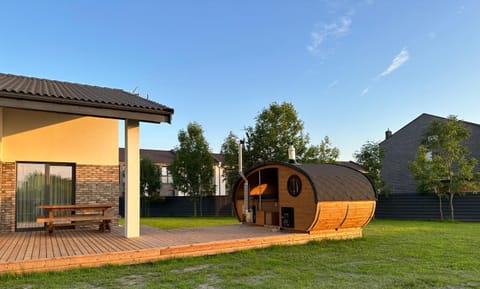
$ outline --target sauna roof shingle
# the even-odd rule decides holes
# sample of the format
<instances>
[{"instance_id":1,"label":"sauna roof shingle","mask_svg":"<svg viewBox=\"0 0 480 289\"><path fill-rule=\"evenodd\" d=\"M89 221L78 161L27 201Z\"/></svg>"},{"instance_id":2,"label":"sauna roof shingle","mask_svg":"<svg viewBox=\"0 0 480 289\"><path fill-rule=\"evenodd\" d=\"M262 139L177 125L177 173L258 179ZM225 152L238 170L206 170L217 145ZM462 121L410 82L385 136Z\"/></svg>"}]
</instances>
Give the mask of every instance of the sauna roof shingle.
<instances>
[{"instance_id":1,"label":"sauna roof shingle","mask_svg":"<svg viewBox=\"0 0 480 289\"><path fill-rule=\"evenodd\" d=\"M247 176L265 167L277 167L284 166L292 169L305 176L310 182L315 193L316 202L325 201L345 201L368 200L376 200L376 195L375 190L369 178L364 174L358 170L345 166L337 164L293 164L281 162L267 162L249 169L245 174ZM236 188L242 180L240 178L235 186Z\"/></svg>"}]
</instances>

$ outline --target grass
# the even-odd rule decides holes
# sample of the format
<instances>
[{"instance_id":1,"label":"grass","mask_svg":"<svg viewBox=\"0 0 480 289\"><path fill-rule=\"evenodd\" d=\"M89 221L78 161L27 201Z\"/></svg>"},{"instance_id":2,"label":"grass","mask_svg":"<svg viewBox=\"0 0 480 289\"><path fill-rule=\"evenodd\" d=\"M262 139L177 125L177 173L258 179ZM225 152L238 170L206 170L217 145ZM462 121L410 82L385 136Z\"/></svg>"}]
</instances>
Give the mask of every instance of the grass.
<instances>
[{"instance_id":1,"label":"grass","mask_svg":"<svg viewBox=\"0 0 480 289\"><path fill-rule=\"evenodd\" d=\"M305 245L293 246L279 246L220 255L166 260L152 263L126 266L108 266L100 268L78 269L60 272L36 273L21 275L12 274L0 276L0 288L446 288L480 288L480 223L423 222L403 221L381 221L375 220L365 228L363 238L354 240L338 241L316 241Z\"/></svg>"},{"instance_id":2,"label":"grass","mask_svg":"<svg viewBox=\"0 0 480 289\"><path fill-rule=\"evenodd\" d=\"M151 217L146 218L141 218L141 224L150 226L162 229L172 229L179 228L198 227L225 225L237 224L239 223L236 217L163 217L159 218ZM124 220L120 219L120 224L124 224Z\"/></svg>"}]
</instances>

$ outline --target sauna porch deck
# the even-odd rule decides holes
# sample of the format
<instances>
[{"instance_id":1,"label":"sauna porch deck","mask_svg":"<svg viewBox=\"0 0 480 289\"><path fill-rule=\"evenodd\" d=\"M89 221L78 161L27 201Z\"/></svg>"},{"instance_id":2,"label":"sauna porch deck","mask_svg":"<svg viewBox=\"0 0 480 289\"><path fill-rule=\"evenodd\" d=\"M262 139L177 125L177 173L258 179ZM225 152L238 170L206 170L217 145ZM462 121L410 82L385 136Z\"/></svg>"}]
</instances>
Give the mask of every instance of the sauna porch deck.
<instances>
[{"instance_id":1,"label":"sauna porch deck","mask_svg":"<svg viewBox=\"0 0 480 289\"><path fill-rule=\"evenodd\" d=\"M92 229L78 229L56 230L51 236L45 231L19 232L0 235L0 273L60 270L82 267L92 267L110 264L129 264L153 261L173 257L196 256L231 252L241 250L287 244L302 244L315 239L340 239L362 237L361 229L350 229L338 231L328 231L314 234L296 233L290 233L262 227L238 224L234 225L194 228L163 230L145 226L141 226L141 237L128 239L124 237L124 228L115 226L109 234Z\"/></svg>"}]
</instances>

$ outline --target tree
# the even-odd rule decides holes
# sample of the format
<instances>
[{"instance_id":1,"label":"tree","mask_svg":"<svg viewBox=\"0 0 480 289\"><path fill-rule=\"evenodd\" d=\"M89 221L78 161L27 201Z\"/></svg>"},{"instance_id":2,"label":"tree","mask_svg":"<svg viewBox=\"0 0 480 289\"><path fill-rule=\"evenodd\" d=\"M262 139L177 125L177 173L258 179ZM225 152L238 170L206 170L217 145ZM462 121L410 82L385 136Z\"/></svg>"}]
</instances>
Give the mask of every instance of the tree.
<instances>
[{"instance_id":1,"label":"tree","mask_svg":"<svg viewBox=\"0 0 480 289\"><path fill-rule=\"evenodd\" d=\"M439 158L434 160L430 158L431 153L429 151L425 146L421 145L419 147L414 161L410 163L410 169L414 177L417 181L417 190L420 192L434 192L438 198L439 202L439 208L440 216L441 220L444 220L443 208L443 204L442 200L447 197L446 191L444 187L445 181L442 175L438 175L440 171L438 167L439 163Z\"/></svg>"},{"instance_id":2,"label":"tree","mask_svg":"<svg viewBox=\"0 0 480 289\"><path fill-rule=\"evenodd\" d=\"M179 146L176 147L176 157L169 167L169 171L171 172L173 181L173 188L186 193L193 200L194 216L197 216L197 206L199 202L201 207L201 202L204 195L211 192L213 188L212 180L213 176L213 163L210 151L209 146L203 135L202 127L197 123L193 122L188 124L186 131L180 130L178 136ZM203 215L202 209L199 214Z\"/></svg>"},{"instance_id":3,"label":"tree","mask_svg":"<svg viewBox=\"0 0 480 289\"><path fill-rule=\"evenodd\" d=\"M142 158L140 161L140 184L141 200L143 211L143 215L148 217L149 213L149 204L152 199L158 199L161 186L160 179L161 175L159 167L153 163L150 159L146 158Z\"/></svg>"},{"instance_id":4,"label":"tree","mask_svg":"<svg viewBox=\"0 0 480 289\"><path fill-rule=\"evenodd\" d=\"M154 197L158 195L161 187L160 176L161 178L160 170L158 166L153 163L150 159L146 158L142 158L140 161L140 190L142 197Z\"/></svg>"},{"instance_id":5,"label":"tree","mask_svg":"<svg viewBox=\"0 0 480 289\"><path fill-rule=\"evenodd\" d=\"M418 190L425 192L433 192L437 195L439 199L441 218L443 219L442 205L441 201L443 197L448 197L452 222L454 219L454 211L453 200L455 195L478 190L477 176L473 171L477 163L476 158L469 158L470 152L468 148L461 143L470 136L470 131L454 116L449 116L446 121L432 121L423 136L414 161L410 163L410 168L415 178L418 182Z\"/></svg>"},{"instance_id":6,"label":"tree","mask_svg":"<svg viewBox=\"0 0 480 289\"><path fill-rule=\"evenodd\" d=\"M340 153L339 149L336 147L332 147L332 145L328 136L325 136L318 148L318 162L323 163L335 163Z\"/></svg>"},{"instance_id":7,"label":"tree","mask_svg":"<svg viewBox=\"0 0 480 289\"><path fill-rule=\"evenodd\" d=\"M224 157L224 170L223 177L226 182L227 191L231 191L235 183L239 176L238 169L238 146L237 141L238 137L234 133L230 131L228 135L225 139L221 147L221 153Z\"/></svg>"},{"instance_id":8,"label":"tree","mask_svg":"<svg viewBox=\"0 0 480 289\"><path fill-rule=\"evenodd\" d=\"M382 177L381 172L384 156L385 154L383 148L381 148L378 142L369 141L363 145L360 150L354 153L354 157L357 163L364 167L367 172L367 175L371 180L378 194L384 194L388 192L386 184Z\"/></svg>"},{"instance_id":9,"label":"tree","mask_svg":"<svg viewBox=\"0 0 480 289\"><path fill-rule=\"evenodd\" d=\"M268 108L263 110L256 118L256 123L254 127L246 127L245 166L249 167L260 161L288 161L288 148L291 143L296 148L296 156L299 161L315 159L315 148L308 146L310 140L308 134L304 133L303 128L303 122L298 118L297 113L293 105L285 102L281 104L274 102Z\"/></svg>"}]
</instances>

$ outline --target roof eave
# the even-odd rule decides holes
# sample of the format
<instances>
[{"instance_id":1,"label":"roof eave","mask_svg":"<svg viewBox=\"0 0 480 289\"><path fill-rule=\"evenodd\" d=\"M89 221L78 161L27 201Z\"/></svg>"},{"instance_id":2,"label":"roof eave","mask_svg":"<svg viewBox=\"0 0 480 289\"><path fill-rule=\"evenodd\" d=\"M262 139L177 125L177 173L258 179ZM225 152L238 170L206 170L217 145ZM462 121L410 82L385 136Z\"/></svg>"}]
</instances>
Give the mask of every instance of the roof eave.
<instances>
[{"instance_id":1,"label":"roof eave","mask_svg":"<svg viewBox=\"0 0 480 289\"><path fill-rule=\"evenodd\" d=\"M78 102L74 103L64 102L51 102L41 101L23 98L17 94L7 93L0 93L0 107L5 107L23 109L42 111L88 116L119 119L131 119L145 122L158 123L164 122L171 123L173 111L171 108L163 111L156 111L144 109L115 109L108 105L101 106L96 103L92 103L92 105L87 105Z\"/></svg>"}]
</instances>

